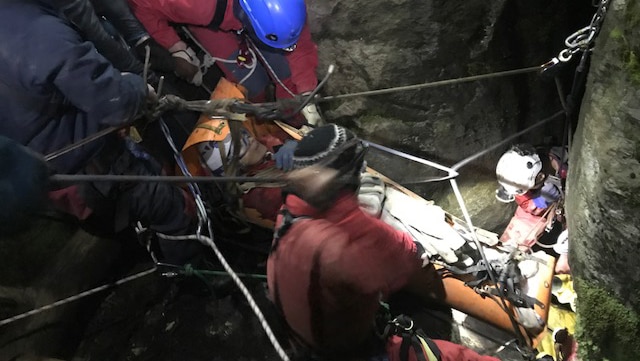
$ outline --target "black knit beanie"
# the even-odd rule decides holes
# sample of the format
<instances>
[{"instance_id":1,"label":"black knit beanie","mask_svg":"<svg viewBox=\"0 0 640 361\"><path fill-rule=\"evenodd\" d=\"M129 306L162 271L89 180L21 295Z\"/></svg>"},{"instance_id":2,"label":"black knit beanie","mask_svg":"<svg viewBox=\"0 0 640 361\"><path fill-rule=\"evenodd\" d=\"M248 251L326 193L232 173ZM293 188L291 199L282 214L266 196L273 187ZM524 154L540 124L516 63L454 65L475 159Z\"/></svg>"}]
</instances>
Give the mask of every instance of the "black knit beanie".
<instances>
[{"instance_id":1,"label":"black knit beanie","mask_svg":"<svg viewBox=\"0 0 640 361\"><path fill-rule=\"evenodd\" d=\"M354 133L344 128L334 124L328 124L314 129L305 135L296 147L293 158L294 162L294 169L304 168L312 165L319 164L336 169L340 169L353 161L356 155L355 150L356 146L344 149L344 144L356 138ZM341 152L341 154L336 154L336 152Z\"/></svg>"}]
</instances>

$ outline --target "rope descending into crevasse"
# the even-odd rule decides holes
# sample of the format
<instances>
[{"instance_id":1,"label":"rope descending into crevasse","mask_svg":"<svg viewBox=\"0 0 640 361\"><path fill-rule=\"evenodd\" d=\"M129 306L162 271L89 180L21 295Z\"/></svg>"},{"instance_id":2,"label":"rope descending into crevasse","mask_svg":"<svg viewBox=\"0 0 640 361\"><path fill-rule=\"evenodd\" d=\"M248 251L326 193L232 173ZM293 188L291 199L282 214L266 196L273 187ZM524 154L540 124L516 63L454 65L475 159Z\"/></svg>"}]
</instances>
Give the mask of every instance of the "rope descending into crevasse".
<instances>
[{"instance_id":1,"label":"rope descending into crevasse","mask_svg":"<svg viewBox=\"0 0 640 361\"><path fill-rule=\"evenodd\" d=\"M517 348L520 353L526 358L530 358L534 352L528 349L522 350L529 345L526 338L527 337L526 333L522 331L512 312L509 312L509 308L506 303L506 296L495 275L495 272L492 267L485 254L483 246L479 240L464 200L455 179L450 179L451 186L462 212L473 240L480 255L487 269L487 273L491 281L497 290L499 295L499 299L503 309L509 318L518 341Z\"/></svg>"},{"instance_id":2,"label":"rope descending into crevasse","mask_svg":"<svg viewBox=\"0 0 640 361\"><path fill-rule=\"evenodd\" d=\"M250 292L241 280L239 275L233 270L224 257L211 237L201 235L171 236L157 233L158 237L169 240L197 240L207 245L212 249L227 273L238 287L245 297L250 307L258 319L268 338L277 353L283 361L289 361L289 357L284 349L280 344L262 312ZM210 234L212 234L211 225L209 221L208 227Z\"/></svg>"}]
</instances>

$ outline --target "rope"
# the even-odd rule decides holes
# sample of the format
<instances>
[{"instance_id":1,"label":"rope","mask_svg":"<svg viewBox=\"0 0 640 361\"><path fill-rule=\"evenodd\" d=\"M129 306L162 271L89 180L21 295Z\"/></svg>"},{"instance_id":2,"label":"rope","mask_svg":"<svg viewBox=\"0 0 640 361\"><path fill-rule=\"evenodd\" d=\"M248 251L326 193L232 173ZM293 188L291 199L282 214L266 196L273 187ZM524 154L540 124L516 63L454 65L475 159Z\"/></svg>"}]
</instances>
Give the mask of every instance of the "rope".
<instances>
[{"instance_id":1,"label":"rope","mask_svg":"<svg viewBox=\"0 0 640 361\"><path fill-rule=\"evenodd\" d=\"M200 183L206 183L251 182L265 184L281 184L285 178L277 177L226 176L217 177L201 176L150 176L128 175L96 175L74 174L57 174L50 176L51 181L63 183L88 182L154 182L177 183L187 183L191 184ZM486 154L522 135L562 115L565 111L561 110L527 128L508 137L492 146L470 156L458 162L450 168L446 167L434 162L390 148L371 142L366 143L372 147L396 156L411 160L424 165L430 166L449 173L447 176L426 178L421 180L403 182L403 184L418 184L443 181L452 179L457 177L459 169Z\"/></svg>"},{"instance_id":2,"label":"rope","mask_svg":"<svg viewBox=\"0 0 640 361\"><path fill-rule=\"evenodd\" d=\"M194 197L197 207L198 225L195 235L189 236L170 236L156 233L159 238L179 240L195 239L208 246L212 249L225 270L244 295L251 308L258 319L268 338L277 353L283 361L290 361L288 356L283 348L280 344L259 307L246 287L235 272L228 263L223 255L218 248L213 239L213 232L210 218L209 218L197 183L188 183L190 191ZM163 134L174 152L174 157L183 174L190 177L191 175L188 170L181 154L174 143L168 128L161 118L160 123ZM208 237L202 234L202 228L205 224L210 237Z\"/></svg>"},{"instance_id":3,"label":"rope","mask_svg":"<svg viewBox=\"0 0 640 361\"><path fill-rule=\"evenodd\" d=\"M478 251L482 258L486 266L488 275L500 295L500 299L502 306L509 318L519 343L526 347L529 344L518 323L511 312L507 312L508 308L506 304L504 290L499 285L495 277L494 272L484 252L484 250L478 238L469 213L455 179L450 179L450 183L455 195L473 239Z\"/></svg>"},{"instance_id":4,"label":"rope","mask_svg":"<svg viewBox=\"0 0 640 361\"><path fill-rule=\"evenodd\" d=\"M237 63L237 59L225 59L213 56L209 52L196 38L188 29L186 26L182 26L182 31L184 31L189 38L205 53L205 57L202 64L204 69L203 73L207 72L209 67L213 65L216 61L219 62L229 64L233 64ZM248 74L243 77L237 84L243 84L254 72L257 66L257 58L254 51L252 49L248 49L250 53L254 60L251 65L245 66L250 70Z\"/></svg>"},{"instance_id":5,"label":"rope","mask_svg":"<svg viewBox=\"0 0 640 361\"><path fill-rule=\"evenodd\" d=\"M157 233L157 237L172 240L197 240L207 245L212 249L227 273L242 292L249 304L249 305L257 317L269 340L271 342L277 353L283 361L289 361L289 358L282 346L280 344L255 300L249 291L240 279L238 274L232 269L216 245L212 238L202 235L171 236L159 233ZM209 233L212 234L211 225L209 221L208 226Z\"/></svg>"},{"instance_id":6,"label":"rope","mask_svg":"<svg viewBox=\"0 0 640 361\"><path fill-rule=\"evenodd\" d=\"M156 265L161 266L173 267L177 269L176 273L182 274L186 276L191 276L199 274L202 275L225 276L230 276L229 272L223 271L209 270L195 269L190 263L182 267L176 265L157 262ZM262 274L244 273L240 273L236 272L236 276L243 278L250 278L266 280L267 276ZM183 238L178 240L184 240Z\"/></svg>"},{"instance_id":7,"label":"rope","mask_svg":"<svg viewBox=\"0 0 640 361\"><path fill-rule=\"evenodd\" d=\"M487 148L480 152L474 154L454 164L451 168L455 170L458 170L469 163L494 150L510 142L520 136L527 133L532 130L564 114L564 110L561 110L546 118L525 129L510 136L488 148Z\"/></svg>"},{"instance_id":8,"label":"rope","mask_svg":"<svg viewBox=\"0 0 640 361\"><path fill-rule=\"evenodd\" d=\"M46 162L50 161L83 146L115 132L128 126L129 126L129 123L118 126L113 126L102 130L78 141L48 154L44 158Z\"/></svg>"},{"instance_id":9,"label":"rope","mask_svg":"<svg viewBox=\"0 0 640 361\"><path fill-rule=\"evenodd\" d=\"M97 293L102 291L131 281L153 273L156 271L156 267L155 267L121 279L115 282L91 289L70 297L60 300L48 305L34 309L30 311L5 319L0 321L0 326L2 326L16 321L54 308L77 300L84 297Z\"/></svg>"},{"instance_id":10,"label":"rope","mask_svg":"<svg viewBox=\"0 0 640 361\"><path fill-rule=\"evenodd\" d=\"M262 63L265 68L271 75L274 80L290 95L294 98L296 94L287 87L278 76L265 57L249 36L245 34L244 39L246 40L250 47L254 49L256 54L258 54L262 61Z\"/></svg>"},{"instance_id":11,"label":"rope","mask_svg":"<svg viewBox=\"0 0 640 361\"><path fill-rule=\"evenodd\" d=\"M439 81L403 86L367 91L344 94L324 97L317 99L316 102L322 102L355 97L364 96L368 96L386 94L396 92L421 89L461 83L493 78L515 75L535 72L539 72L542 68L542 66L535 66L531 67L505 71L478 75Z\"/></svg>"},{"instance_id":12,"label":"rope","mask_svg":"<svg viewBox=\"0 0 640 361\"><path fill-rule=\"evenodd\" d=\"M89 175L81 174L77 175L73 174L58 174L50 176L51 181L64 183L87 182L137 182L148 183L153 182L176 183L217 183L240 182L250 182L270 184L281 184L284 179L276 177L265 178L246 176L223 176L219 177L203 176L150 176L128 175Z\"/></svg>"},{"instance_id":13,"label":"rope","mask_svg":"<svg viewBox=\"0 0 640 361\"><path fill-rule=\"evenodd\" d=\"M450 168L444 166L434 162L412 155L390 148L371 142L367 142L368 145L372 147L403 158L414 161L418 163L438 169L449 173L449 177L453 177L454 178L458 175L457 172L452 172Z\"/></svg>"},{"instance_id":14,"label":"rope","mask_svg":"<svg viewBox=\"0 0 640 361\"><path fill-rule=\"evenodd\" d=\"M536 71L540 71L542 66L537 66L526 68L506 71L453 79L399 87L368 91L317 98L315 103L361 96L365 96L385 94L395 92L448 85L485 79L507 76L522 74ZM100 131L78 141L46 155L44 160L49 161L94 141L117 131L131 125L132 121L119 126L113 126ZM175 101L176 106L180 105L189 110L198 111L206 111L211 112L212 108L229 105L228 100L223 100L217 101L213 100L207 101L183 101L181 102ZM268 69L280 85L293 96L295 96L281 81L277 76L264 57L256 47L257 54L258 53ZM161 109L164 111L169 109ZM255 47L255 44L251 43Z\"/></svg>"}]
</instances>

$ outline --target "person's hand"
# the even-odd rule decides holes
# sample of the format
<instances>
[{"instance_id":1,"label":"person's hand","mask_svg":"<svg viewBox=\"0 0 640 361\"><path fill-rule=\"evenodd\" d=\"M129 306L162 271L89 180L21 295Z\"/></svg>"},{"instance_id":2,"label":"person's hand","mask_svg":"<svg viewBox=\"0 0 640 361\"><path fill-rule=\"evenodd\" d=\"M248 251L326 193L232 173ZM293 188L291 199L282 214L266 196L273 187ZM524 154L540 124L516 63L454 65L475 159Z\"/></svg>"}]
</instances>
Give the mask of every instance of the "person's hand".
<instances>
[{"instance_id":1,"label":"person's hand","mask_svg":"<svg viewBox=\"0 0 640 361\"><path fill-rule=\"evenodd\" d=\"M383 180L378 177L368 173L362 173L361 178L361 184L358 191L358 199L360 207L363 211L377 218L379 218L381 214L385 197L385 184Z\"/></svg>"},{"instance_id":2,"label":"person's hand","mask_svg":"<svg viewBox=\"0 0 640 361\"><path fill-rule=\"evenodd\" d=\"M200 63L192 49L188 48L185 50L180 50L176 51L171 54L175 61L175 73L181 78L194 85L198 86L202 84L202 77L203 75L199 67Z\"/></svg>"},{"instance_id":3,"label":"person's hand","mask_svg":"<svg viewBox=\"0 0 640 361\"><path fill-rule=\"evenodd\" d=\"M558 186L555 182L554 178L550 177L545 181L540 193L547 203L552 203L562 198L562 192Z\"/></svg>"},{"instance_id":4,"label":"person's hand","mask_svg":"<svg viewBox=\"0 0 640 361\"><path fill-rule=\"evenodd\" d=\"M148 38L135 46L135 51L140 61L144 63L146 56L146 47L149 47L149 51L150 55L149 60L151 69L161 72L168 73L176 71L176 63L170 52L159 44L152 38L148 36Z\"/></svg>"},{"instance_id":5,"label":"person's hand","mask_svg":"<svg viewBox=\"0 0 640 361\"><path fill-rule=\"evenodd\" d=\"M307 123L313 126L320 126L325 124L324 120L320 114L318 109L315 103L311 102L305 106L300 112L304 117L306 119ZM307 92L302 94L301 93L300 101L304 101L304 100L311 92Z\"/></svg>"},{"instance_id":6,"label":"person's hand","mask_svg":"<svg viewBox=\"0 0 640 361\"><path fill-rule=\"evenodd\" d=\"M276 163L276 167L285 171L290 171L293 167L293 156L295 149L297 145L297 141L291 140L287 140L277 151L274 156Z\"/></svg>"},{"instance_id":7,"label":"person's hand","mask_svg":"<svg viewBox=\"0 0 640 361\"><path fill-rule=\"evenodd\" d=\"M326 123L320 114L317 107L315 103L310 103L304 107L301 111L301 113L304 117L306 119L307 123L313 126L320 126L326 124Z\"/></svg>"}]
</instances>

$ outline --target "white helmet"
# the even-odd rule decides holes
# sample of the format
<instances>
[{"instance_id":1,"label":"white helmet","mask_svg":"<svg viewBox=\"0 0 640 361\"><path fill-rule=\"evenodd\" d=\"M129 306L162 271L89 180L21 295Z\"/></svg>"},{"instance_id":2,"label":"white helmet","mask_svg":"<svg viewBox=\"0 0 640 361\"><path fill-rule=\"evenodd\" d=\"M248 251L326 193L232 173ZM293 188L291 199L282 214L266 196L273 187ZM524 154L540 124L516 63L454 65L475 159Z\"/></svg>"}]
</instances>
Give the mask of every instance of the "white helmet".
<instances>
[{"instance_id":1,"label":"white helmet","mask_svg":"<svg viewBox=\"0 0 640 361\"><path fill-rule=\"evenodd\" d=\"M523 194L536 186L538 174L542 171L542 163L538 154L534 152L529 152L523 151L517 148L513 148L502 155L496 166L496 174L498 182L501 186L496 192L496 197L503 202L509 202L513 201L515 195Z\"/></svg>"}]
</instances>

